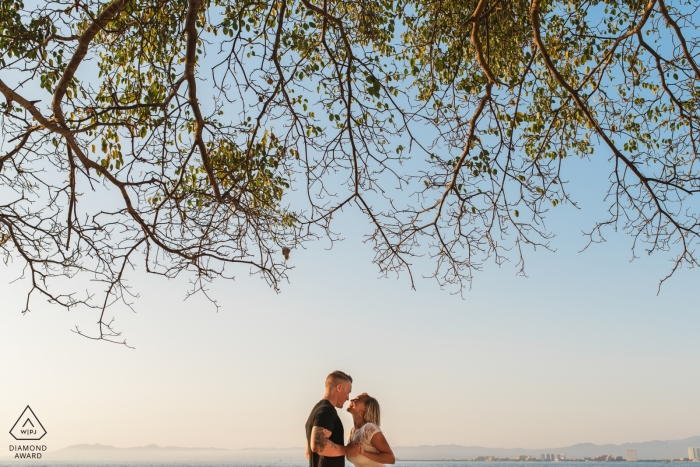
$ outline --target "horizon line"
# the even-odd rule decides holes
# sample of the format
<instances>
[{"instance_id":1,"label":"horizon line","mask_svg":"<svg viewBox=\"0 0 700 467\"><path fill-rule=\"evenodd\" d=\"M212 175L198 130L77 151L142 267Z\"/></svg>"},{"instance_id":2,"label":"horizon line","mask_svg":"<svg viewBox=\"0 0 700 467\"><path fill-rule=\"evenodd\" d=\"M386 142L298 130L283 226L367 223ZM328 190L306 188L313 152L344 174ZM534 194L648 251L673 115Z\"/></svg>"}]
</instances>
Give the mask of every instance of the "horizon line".
<instances>
[{"instance_id":1,"label":"horizon line","mask_svg":"<svg viewBox=\"0 0 700 467\"><path fill-rule=\"evenodd\" d=\"M641 444L659 442L680 442L694 438L700 437L700 434L679 439L668 439L664 440L656 439L648 441L626 442L617 444L615 443L607 443L601 444L590 442L580 442L565 446L543 448L503 447L490 447L474 445L467 445L451 443L449 444L425 444L408 446L400 445L394 448L449 447L456 447L490 449L515 450L528 450L532 451L560 449L589 444L596 446L623 446L629 444ZM161 447L159 444L151 443L145 445L128 447L119 447L109 444L93 443L80 443L74 444L56 450L58 451L81 446L102 447L111 448L119 450L128 450L152 447L160 449L168 449L199 450L204 451L208 450L239 451L264 451L303 450L304 446L282 447L256 447L234 448L200 447L190 447L166 445Z\"/></svg>"}]
</instances>

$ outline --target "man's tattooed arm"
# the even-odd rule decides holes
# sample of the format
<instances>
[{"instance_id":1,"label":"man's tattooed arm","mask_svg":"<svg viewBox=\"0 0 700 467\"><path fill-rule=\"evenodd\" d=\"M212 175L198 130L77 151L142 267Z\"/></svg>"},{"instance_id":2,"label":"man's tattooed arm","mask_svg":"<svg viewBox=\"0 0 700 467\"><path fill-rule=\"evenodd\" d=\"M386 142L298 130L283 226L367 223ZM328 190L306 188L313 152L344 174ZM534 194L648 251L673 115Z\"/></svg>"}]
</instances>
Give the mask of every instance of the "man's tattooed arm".
<instances>
[{"instance_id":1,"label":"man's tattooed arm","mask_svg":"<svg viewBox=\"0 0 700 467\"><path fill-rule=\"evenodd\" d=\"M332 457L345 455L345 446L340 446L328 439L331 434L330 430L317 426L312 427L311 440L311 447L312 451L318 454L321 454Z\"/></svg>"},{"instance_id":2,"label":"man's tattooed arm","mask_svg":"<svg viewBox=\"0 0 700 467\"><path fill-rule=\"evenodd\" d=\"M325 435L328 430L318 427L314 427L314 439L316 446L318 446L319 453L323 453L323 452L327 444L328 443L334 444L328 439L329 435Z\"/></svg>"}]
</instances>

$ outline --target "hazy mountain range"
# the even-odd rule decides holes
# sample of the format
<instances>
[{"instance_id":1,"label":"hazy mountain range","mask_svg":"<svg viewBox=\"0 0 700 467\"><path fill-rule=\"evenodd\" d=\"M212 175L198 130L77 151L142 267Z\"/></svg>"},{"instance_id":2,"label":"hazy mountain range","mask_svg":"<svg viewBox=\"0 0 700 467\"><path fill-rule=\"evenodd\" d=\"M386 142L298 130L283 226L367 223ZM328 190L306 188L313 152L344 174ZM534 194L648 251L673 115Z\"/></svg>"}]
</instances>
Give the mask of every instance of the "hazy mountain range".
<instances>
[{"instance_id":1,"label":"hazy mountain range","mask_svg":"<svg viewBox=\"0 0 700 467\"><path fill-rule=\"evenodd\" d=\"M93 444L80 444L69 446L59 451L109 451L117 451L121 450L130 451L156 451L158 452L171 451L231 451L227 449L210 447L201 448L197 447L193 448L170 446L163 447L153 444L143 446L124 448L119 448L111 445Z\"/></svg>"},{"instance_id":2,"label":"hazy mountain range","mask_svg":"<svg viewBox=\"0 0 700 467\"><path fill-rule=\"evenodd\" d=\"M597 445L592 443L583 443L570 446L538 449L512 448L493 448L474 446L450 445L397 446L393 448L397 458L401 460L466 460L481 456L492 456L504 458L510 458L521 455L539 456L543 453L565 454L567 458L595 457L604 454L625 456L627 450L636 450L639 459L669 459L687 457L687 447L700 447L700 435L680 440L654 441L634 443ZM153 444L138 447L120 448L110 445L92 444L77 444L55 451L46 453L46 459L67 460L229 460L252 461L304 461L304 447L278 448L249 448L233 450L210 447L198 447L192 448L172 446L163 447Z\"/></svg>"},{"instance_id":3,"label":"hazy mountain range","mask_svg":"<svg viewBox=\"0 0 700 467\"><path fill-rule=\"evenodd\" d=\"M562 447L533 449L515 448L490 448L473 446L448 445L405 447L401 446L394 449L396 456L401 459L429 460L444 459L472 459L479 456L491 456L509 458L520 455L529 455L539 457L542 453L563 454L568 458L596 457L605 454L625 456L627 450L636 450L639 459L665 459L682 458L688 456L687 447L700 447L700 435L680 440L655 441L628 443L618 445L612 444L599 445L591 443L583 443Z\"/></svg>"}]
</instances>

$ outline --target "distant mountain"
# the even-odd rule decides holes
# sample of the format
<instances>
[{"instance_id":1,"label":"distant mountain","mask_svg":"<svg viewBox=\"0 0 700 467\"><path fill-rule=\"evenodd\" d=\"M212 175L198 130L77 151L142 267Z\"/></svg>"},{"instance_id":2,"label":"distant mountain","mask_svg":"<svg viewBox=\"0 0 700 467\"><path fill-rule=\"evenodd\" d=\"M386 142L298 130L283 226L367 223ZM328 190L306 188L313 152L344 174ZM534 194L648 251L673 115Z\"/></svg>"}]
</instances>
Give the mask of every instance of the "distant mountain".
<instances>
[{"instance_id":1,"label":"distant mountain","mask_svg":"<svg viewBox=\"0 0 700 467\"><path fill-rule=\"evenodd\" d=\"M522 455L528 455L538 457L542 454L565 454L567 458L596 457L605 454L624 457L627 450L636 450L638 459L670 459L687 457L687 447L700 447L700 435L680 440L653 441L615 445L611 444L600 445L589 443L584 443L563 447L534 449L516 448L491 448L475 446L451 445L395 446L393 450L399 460L467 460L482 456L493 456L503 458L511 458ZM53 459L90 460L108 459L113 460L181 460L185 459L247 461L304 461L304 446L284 448L248 448L232 450L212 447L194 448L171 446L162 447L154 444L126 448L97 444L78 444L46 454Z\"/></svg>"},{"instance_id":2,"label":"distant mountain","mask_svg":"<svg viewBox=\"0 0 700 467\"><path fill-rule=\"evenodd\" d=\"M95 444L77 444L58 450L47 452L43 459L50 461L125 461L132 462L147 461L152 462L172 461L176 462L189 461L210 461L214 462L227 461L295 461L304 460L304 447L275 449L267 450L256 448L250 449L234 450L211 447L197 447L161 446L154 444L122 448L111 445Z\"/></svg>"},{"instance_id":3,"label":"distant mountain","mask_svg":"<svg viewBox=\"0 0 700 467\"><path fill-rule=\"evenodd\" d=\"M120 448L110 445L92 444L80 444L76 445L72 445L58 451L56 452L67 451L89 451L93 452L98 451L154 451L161 452L168 451L172 452L191 451L231 451L227 449L209 447L201 448L197 447L193 448L170 446L163 447L153 444L142 446L124 448Z\"/></svg>"},{"instance_id":4,"label":"distant mountain","mask_svg":"<svg viewBox=\"0 0 700 467\"><path fill-rule=\"evenodd\" d=\"M687 447L700 447L700 435L680 440L654 441L635 443L627 443L619 445L611 444L599 445L591 443L582 443L564 447L534 449L516 448L490 448L475 446L447 445L426 446L428 445L410 447L398 446L393 449L397 458L404 460L428 460L449 459L462 460L471 459L481 456L492 456L504 458L511 458L521 455L539 456L544 453L559 454L565 454L567 458L596 457L605 454L625 456L627 450L636 450L638 459L670 459L687 457Z\"/></svg>"},{"instance_id":5,"label":"distant mountain","mask_svg":"<svg viewBox=\"0 0 700 467\"><path fill-rule=\"evenodd\" d=\"M61 451L77 451L75 450L84 451L97 451L114 450L121 449L110 445L92 444L94 445L88 444L80 444L76 445L69 446L60 450Z\"/></svg>"},{"instance_id":6,"label":"distant mountain","mask_svg":"<svg viewBox=\"0 0 700 467\"><path fill-rule=\"evenodd\" d=\"M296 447L274 448L261 448L257 447L247 448L241 448L236 451L264 451L268 452L273 451L303 451L304 449L303 447L295 446Z\"/></svg>"}]
</instances>

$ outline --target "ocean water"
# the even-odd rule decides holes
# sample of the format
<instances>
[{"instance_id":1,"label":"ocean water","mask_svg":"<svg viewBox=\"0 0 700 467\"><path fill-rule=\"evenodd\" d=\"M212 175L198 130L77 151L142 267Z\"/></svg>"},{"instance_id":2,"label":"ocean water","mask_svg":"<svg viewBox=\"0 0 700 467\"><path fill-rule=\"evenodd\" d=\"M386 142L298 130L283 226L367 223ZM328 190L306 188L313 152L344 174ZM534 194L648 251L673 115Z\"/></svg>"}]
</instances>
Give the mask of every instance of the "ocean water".
<instances>
[{"instance_id":1,"label":"ocean water","mask_svg":"<svg viewBox=\"0 0 700 467\"><path fill-rule=\"evenodd\" d=\"M30 465L36 467L309 467L307 462L254 462L232 461L107 461L60 461L26 460L8 461L0 461L0 466L26 466ZM585 467L622 467L623 462L543 462L523 461L495 462L457 461L398 461L394 467ZM635 463L633 467L668 467L668 462L654 461L647 462L641 461ZM699 464L694 463L673 462L678 467L684 466L691 467ZM346 467L352 467L351 463L346 463Z\"/></svg>"}]
</instances>

